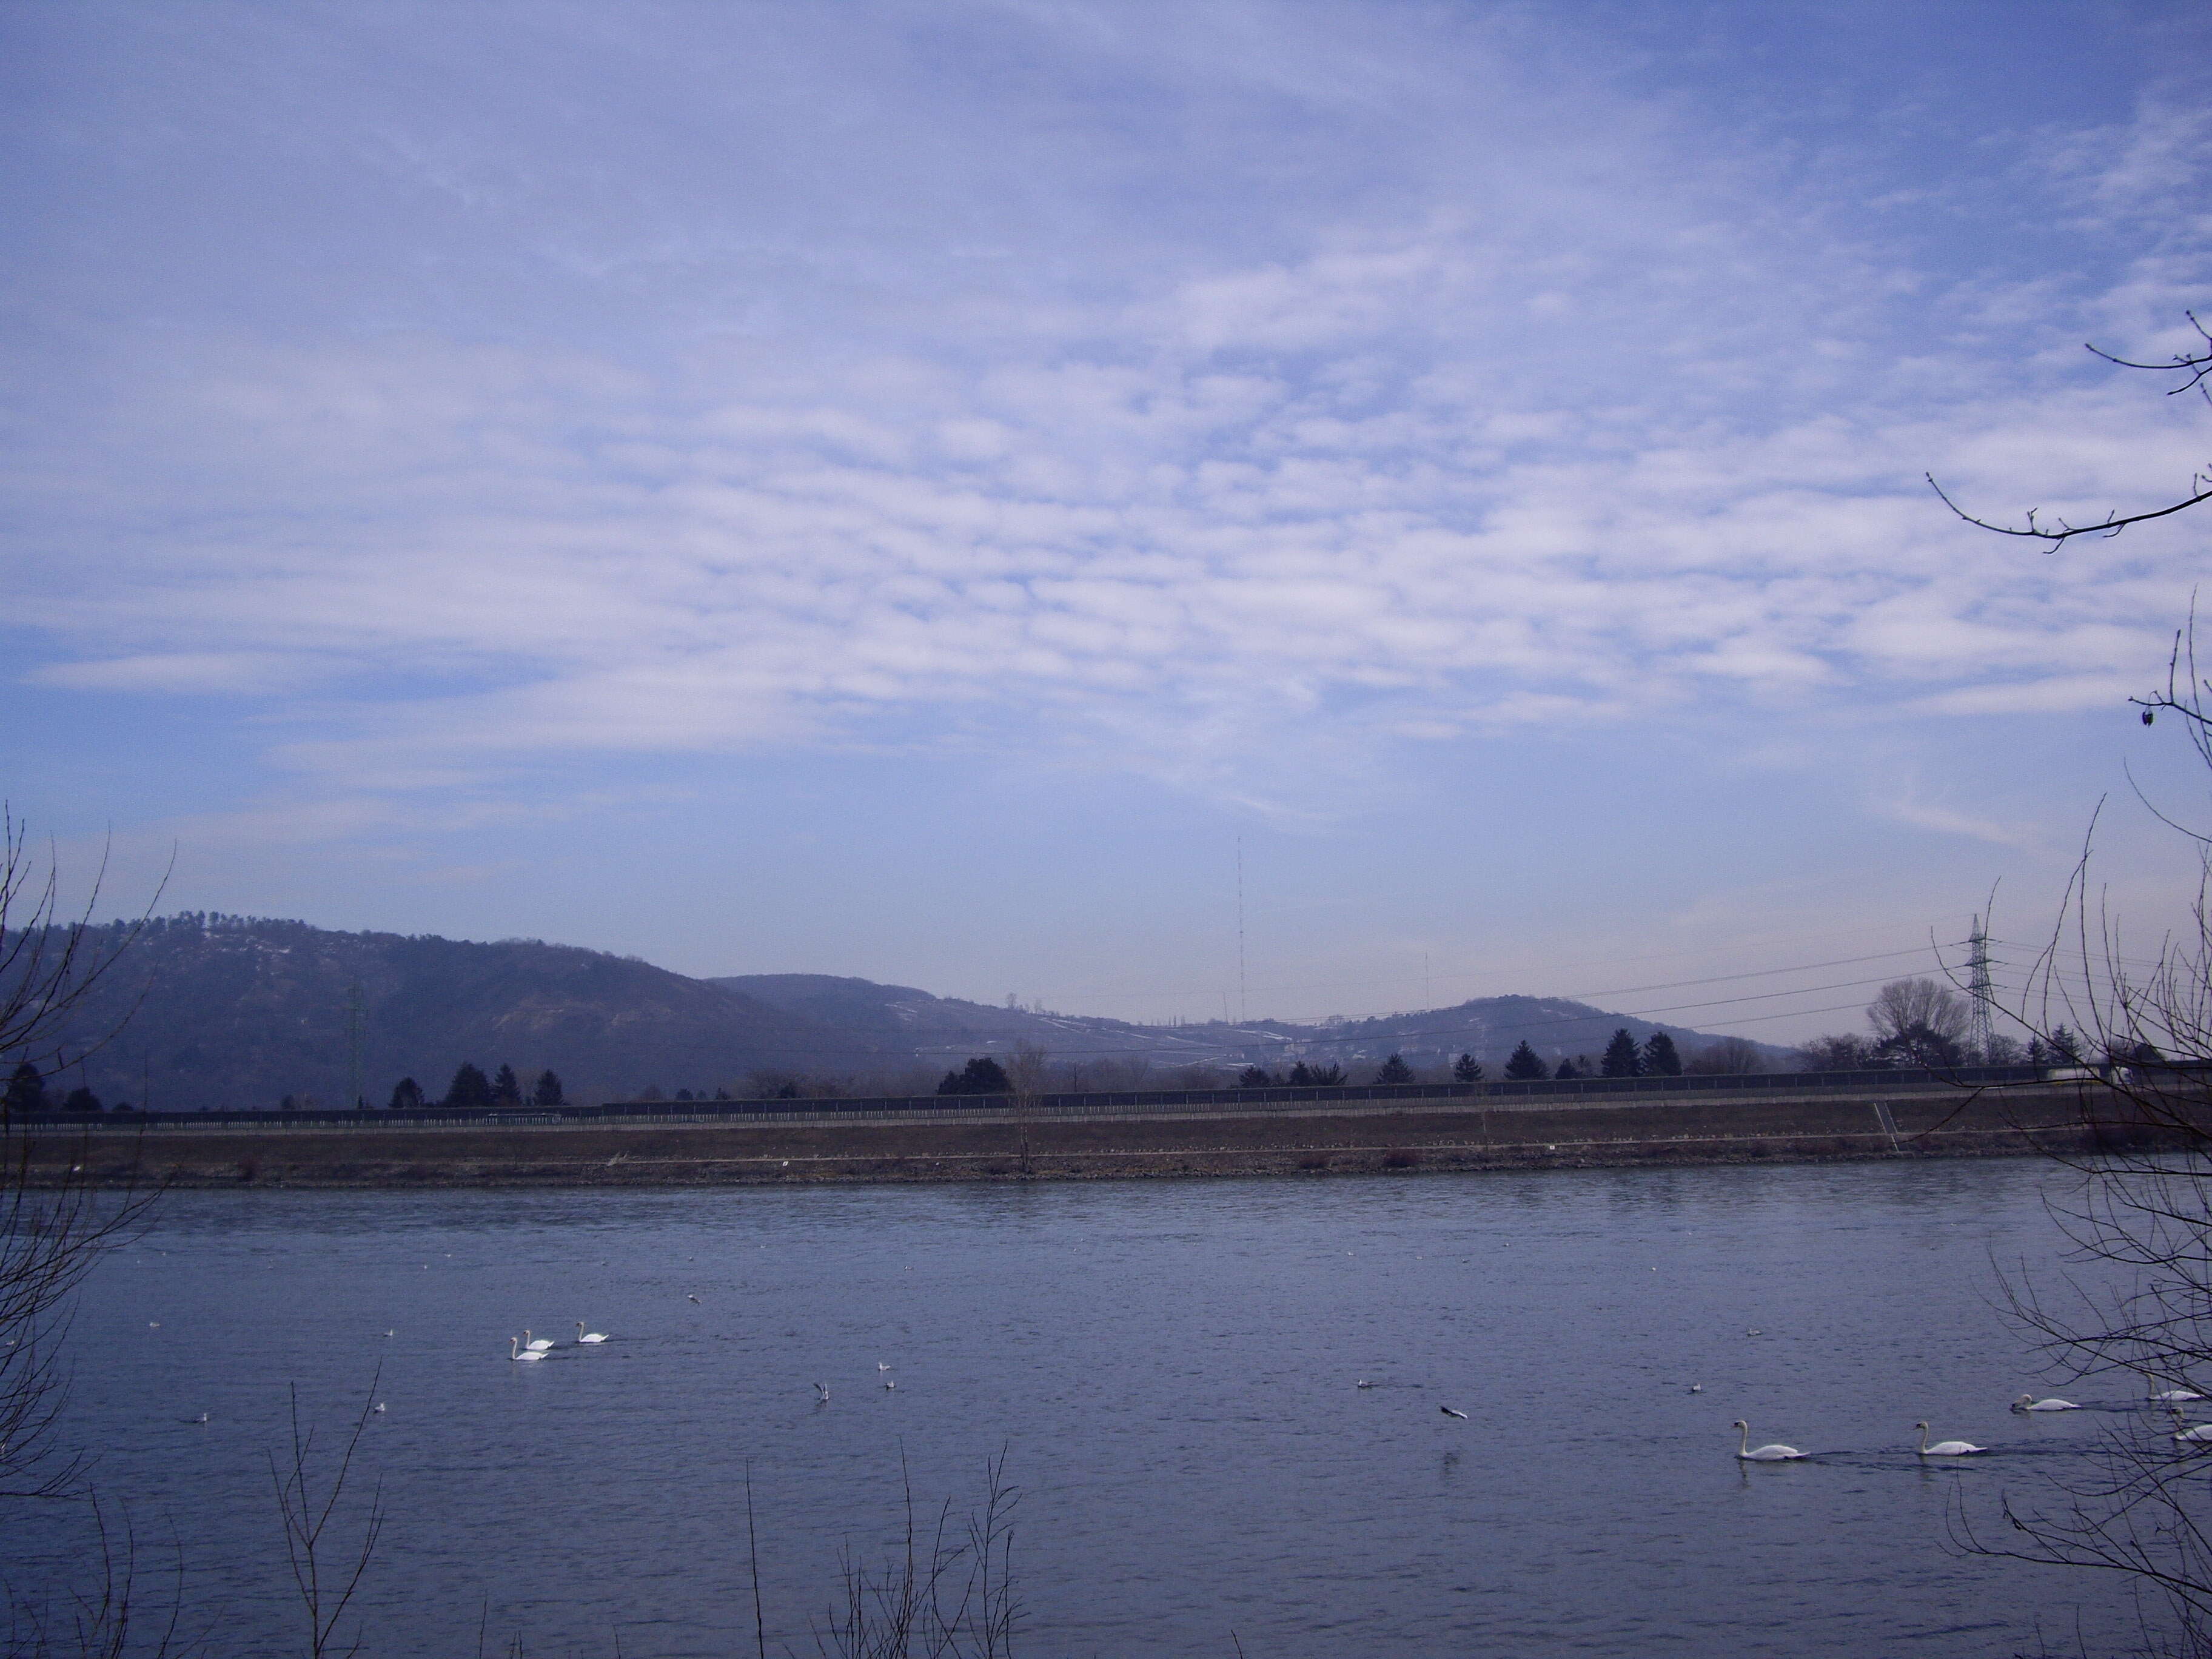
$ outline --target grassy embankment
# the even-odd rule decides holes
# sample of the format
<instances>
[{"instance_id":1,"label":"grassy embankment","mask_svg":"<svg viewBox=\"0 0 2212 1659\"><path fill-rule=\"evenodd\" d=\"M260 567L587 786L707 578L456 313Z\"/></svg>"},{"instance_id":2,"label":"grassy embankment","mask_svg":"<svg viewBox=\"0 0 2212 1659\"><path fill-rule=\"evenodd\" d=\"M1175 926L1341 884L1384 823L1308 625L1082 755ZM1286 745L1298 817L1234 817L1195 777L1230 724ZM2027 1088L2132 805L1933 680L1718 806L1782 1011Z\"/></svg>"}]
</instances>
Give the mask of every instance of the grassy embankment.
<instances>
[{"instance_id":1,"label":"grassy embankment","mask_svg":"<svg viewBox=\"0 0 2212 1659\"><path fill-rule=\"evenodd\" d=\"M963 1114L956 1121L656 1125L160 1128L133 1132L118 1124L34 1135L34 1166L55 1174L77 1162L99 1182L158 1182L180 1187L659 1186L1277 1175L1782 1162L1867 1158L2007 1155L2086 1145L2082 1122L2111 1109L2073 1085L1990 1090L1606 1102L1529 1109L1468 1103L1254 1114L1231 1112L1073 1118Z\"/></svg>"}]
</instances>

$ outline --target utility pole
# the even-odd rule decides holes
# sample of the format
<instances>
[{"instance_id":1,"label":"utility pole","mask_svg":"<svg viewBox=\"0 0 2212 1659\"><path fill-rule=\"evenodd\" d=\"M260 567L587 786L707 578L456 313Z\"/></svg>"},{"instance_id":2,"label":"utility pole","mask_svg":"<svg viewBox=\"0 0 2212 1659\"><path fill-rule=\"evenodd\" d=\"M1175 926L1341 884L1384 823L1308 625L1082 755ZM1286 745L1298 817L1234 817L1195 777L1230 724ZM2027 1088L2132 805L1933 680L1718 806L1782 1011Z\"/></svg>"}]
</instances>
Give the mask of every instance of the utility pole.
<instances>
[{"instance_id":1,"label":"utility pole","mask_svg":"<svg viewBox=\"0 0 2212 1659\"><path fill-rule=\"evenodd\" d=\"M1989 957L1988 937L1980 915L1973 917L1968 941L1969 994L1971 1000L1969 1037L1984 1063L1988 1063L1994 1036L1990 1015L1994 994Z\"/></svg>"},{"instance_id":2,"label":"utility pole","mask_svg":"<svg viewBox=\"0 0 2212 1659\"><path fill-rule=\"evenodd\" d=\"M1238 1020L1241 1024L1249 1019L1247 999L1245 916L1243 848L1241 834L1236 842L1237 869L1238 984Z\"/></svg>"}]
</instances>

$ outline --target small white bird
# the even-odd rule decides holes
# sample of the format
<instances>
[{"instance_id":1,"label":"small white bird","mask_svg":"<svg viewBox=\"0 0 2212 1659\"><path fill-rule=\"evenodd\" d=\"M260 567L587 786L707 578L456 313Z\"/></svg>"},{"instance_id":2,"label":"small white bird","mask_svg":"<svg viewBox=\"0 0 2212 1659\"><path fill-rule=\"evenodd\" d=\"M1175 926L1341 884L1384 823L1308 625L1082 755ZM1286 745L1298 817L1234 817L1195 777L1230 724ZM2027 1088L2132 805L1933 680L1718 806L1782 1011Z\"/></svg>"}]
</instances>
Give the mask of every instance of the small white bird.
<instances>
[{"instance_id":1,"label":"small white bird","mask_svg":"<svg viewBox=\"0 0 2212 1659\"><path fill-rule=\"evenodd\" d=\"M817 1392L818 1403L827 1403L830 1398L830 1389L826 1382L817 1382L813 1384Z\"/></svg>"},{"instance_id":2,"label":"small white bird","mask_svg":"<svg viewBox=\"0 0 2212 1659\"><path fill-rule=\"evenodd\" d=\"M394 1336L395 1333L393 1329L388 1329L383 1334L385 1338L389 1339Z\"/></svg>"},{"instance_id":3,"label":"small white bird","mask_svg":"<svg viewBox=\"0 0 2212 1659\"><path fill-rule=\"evenodd\" d=\"M2032 1394L2022 1394L2010 1407L2014 1412L2054 1412L2081 1409L2081 1406L2055 1397L2037 1401Z\"/></svg>"},{"instance_id":4,"label":"small white bird","mask_svg":"<svg viewBox=\"0 0 2212 1659\"><path fill-rule=\"evenodd\" d=\"M546 1357L544 1352L539 1350L524 1351L520 1350L520 1339L511 1337L511 1360L520 1362L540 1361Z\"/></svg>"},{"instance_id":5,"label":"small white bird","mask_svg":"<svg viewBox=\"0 0 2212 1659\"><path fill-rule=\"evenodd\" d=\"M208 1413L204 1412L196 1418L184 1420L194 1425L203 1425L210 1421Z\"/></svg>"},{"instance_id":6,"label":"small white bird","mask_svg":"<svg viewBox=\"0 0 2212 1659\"><path fill-rule=\"evenodd\" d=\"M1369 1379L1361 1379L1357 1382L1356 1387L1360 1389L1369 1389L1376 1386L1375 1382Z\"/></svg>"},{"instance_id":7,"label":"small white bird","mask_svg":"<svg viewBox=\"0 0 2212 1659\"><path fill-rule=\"evenodd\" d=\"M373 1413L376 1414L386 1413L386 1408L385 1402L379 1401L373 1407Z\"/></svg>"},{"instance_id":8,"label":"small white bird","mask_svg":"<svg viewBox=\"0 0 2212 1659\"><path fill-rule=\"evenodd\" d=\"M892 1365L878 1361L878 1372L887 1372L892 1370Z\"/></svg>"},{"instance_id":9,"label":"small white bird","mask_svg":"<svg viewBox=\"0 0 2212 1659\"><path fill-rule=\"evenodd\" d=\"M1468 1420L1468 1414L1448 1406L1440 1406L1440 1412L1447 1417L1460 1420Z\"/></svg>"},{"instance_id":10,"label":"small white bird","mask_svg":"<svg viewBox=\"0 0 2212 1659\"><path fill-rule=\"evenodd\" d=\"M1923 1421L1913 1425L1920 1432L1920 1442L1917 1454L1922 1456L1960 1456L1983 1453L1989 1449L1961 1440L1945 1440L1931 1445L1927 1439L1930 1425Z\"/></svg>"},{"instance_id":11,"label":"small white bird","mask_svg":"<svg viewBox=\"0 0 2212 1659\"><path fill-rule=\"evenodd\" d=\"M149 1328L160 1328L160 1322L149 1322Z\"/></svg>"},{"instance_id":12,"label":"small white bird","mask_svg":"<svg viewBox=\"0 0 2212 1659\"><path fill-rule=\"evenodd\" d=\"M576 1341L580 1344L599 1344L608 1340L605 1333L586 1333L584 1322L577 1322L578 1338Z\"/></svg>"},{"instance_id":13,"label":"small white bird","mask_svg":"<svg viewBox=\"0 0 2212 1659\"><path fill-rule=\"evenodd\" d=\"M687 1300L696 1304L703 1305L700 1301L699 1297L695 1294L687 1293Z\"/></svg>"},{"instance_id":14,"label":"small white bird","mask_svg":"<svg viewBox=\"0 0 2212 1659\"><path fill-rule=\"evenodd\" d=\"M1731 1425L1741 1431L1738 1457L1740 1461L1758 1461L1762 1462L1800 1460L1807 1457L1807 1454L1791 1446L1778 1443L1771 1443L1755 1449L1749 1448L1747 1423L1739 1419Z\"/></svg>"},{"instance_id":15,"label":"small white bird","mask_svg":"<svg viewBox=\"0 0 2212 1659\"><path fill-rule=\"evenodd\" d=\"M1689 1386L1688 1392L1692 1395L1702 1393L1702 1383L1693 1383Z\"/></svg>"}]
</instances>

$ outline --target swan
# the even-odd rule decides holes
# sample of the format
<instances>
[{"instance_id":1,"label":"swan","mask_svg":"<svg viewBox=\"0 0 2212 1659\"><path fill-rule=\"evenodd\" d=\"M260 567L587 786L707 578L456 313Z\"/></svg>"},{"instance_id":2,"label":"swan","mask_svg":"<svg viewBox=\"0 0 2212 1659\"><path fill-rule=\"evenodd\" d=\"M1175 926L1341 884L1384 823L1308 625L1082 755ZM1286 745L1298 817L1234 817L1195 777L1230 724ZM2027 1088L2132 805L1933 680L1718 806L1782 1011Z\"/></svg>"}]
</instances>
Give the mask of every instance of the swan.
<instances>
[{"instance_id":1,"label":"swan","mask_svg":"<svg viewBox=\"0 0 2212 1659\"><path fill-rule=\"evenodd\" d=\"M1448 1417L1460 1420L1468 1420L1468 1414L1448 1406L1440 1406L1440 1412Z\"/></svg>"},{"instance_id":2,"label":"swan","mask_svg":"<svg viewBox=\"0 0 2212 1659\"><path fill-rule=\"evenodd\" d=\"M546 1356L543 1350L521 1351L520 1338L510 1337L511 1360L522 1362L543 1360Z\"/></svg>"},{"instance_id":3,"label":"swan","mask_svg":"<svg viewBox=\"0 0 2212 1659\"><path fill-rule=\"evenodd\" d=\"M1929 1445L1927 1437L1930 1426L1925 1422L1917 1422L1913 1425L1921 1431L1918 1455L1951 1457L1983 1453L1989 1449L1961 1440L1946 1440Z\"/></svg>"},{"instance_id":4,"label":"swan","mask_svg":"<svg viewBox=\"0 0 2212 1659\"><path fill-rule=\"evenodd\" d=\"M1808 1455L1791 1446L1778 1443L1769 1443L1756 1449L1749 1449L1747 1423L1739 1419L1731 1425L1742 1431L1738 1457L1741 1461L1786 1461L1805 1459Z\"/></svg>"},{"instance_id":5,"label":"swan","mask_svg":"<svg viewBox=\"0 0 2212 1659\"><path fill-rule=\"evenodd\" d=\"M2212 1425L2200 1425L2177 1432L2172 1437L2178 1442L2186 1443L2201 1443L2212 1442Z\"/></svg>"},{"instance_id":6,"label":"swan","mask_svg":"<svg viewBox=\"0 0 2212 1659\"><path fill-rule=\"evenodd\" d=\"M2142 1379L2150 1399L2155 1402L2175 1403L2200 1400L2204 1397L2202 1394L2185 1388L2173 1388L2158 1391L2148 1372L2139 1370L2138 1374Z\"/></svg>"},{"instance_id":7,"label":"swan","mask_svg":"<svg viewBox=\"0 0 2212 1659\"><path fill-rule=\"evenodd\" d=\"M2053 1397L2038 1401L2030 1394L2022 1394L2014 1403L2011 1409L2015 1412L2053 1412L2081 1409L2079 1405Z\"/></svg>"},{"instance_id":8,"label":"swan","mask_svg":"<svg viewBox=\"0 0 2212 1659\"><path fill-rule=\"evenodd\" d=\"M578 1337L576 1341L580 1344L597 1344L603 1343L608 1340L605 1333L586 1333L584 1322L577 1322Z\"/></svg>"},{"instance_id":9,"label":"swan","mask_svg":"<svg viewBox=\"0 0 2212 1659\"><path fill-rule=\"evenodd\" d=\"M531 1351L541 1353L552 1348L555 1345L551 1339L540 1339L532 1340L532 1332L526 1328L523 1334L524 1346Z\"/></svg>"}]
</instances>

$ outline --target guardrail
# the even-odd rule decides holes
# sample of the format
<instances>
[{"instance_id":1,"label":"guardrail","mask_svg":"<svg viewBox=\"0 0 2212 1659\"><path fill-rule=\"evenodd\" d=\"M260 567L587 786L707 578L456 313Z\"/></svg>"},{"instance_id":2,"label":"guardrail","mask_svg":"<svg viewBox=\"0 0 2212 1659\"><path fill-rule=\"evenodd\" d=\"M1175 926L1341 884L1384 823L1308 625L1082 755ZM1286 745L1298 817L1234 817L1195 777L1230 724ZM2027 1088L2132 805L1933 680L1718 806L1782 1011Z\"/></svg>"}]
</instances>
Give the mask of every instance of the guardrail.
<instances>
[{"instance_id":1,"label":"guardrail","mask_svg":"<svg viewBox=\"0 0 2212 1659\"><path fill-rule=\"evenodd\" d=\"M1509 1109L1548 1102L1722 1094L1815 1095L1832 1092L2007 1085L2100 1076L2089 1069L2002 1066L1960 1068L1501 1080L1467 1083L1059 1092L1024 1099L1011 1096L933 1096L796 1100L621 1102L592 1106L332 1111L131 1112L95 1115L47 1113L15 1120L22 1127L204 1129L223 1128L542 1127L735 1123L824 1124L864 1118L894 1121L989 1121L1024 1116L1071 1118L1152 1113L1213 1115L1226 1109L1257 1114L1307 1111L1333 1104L1361 1106L1462 1102Z\"/></svg>"}]
</instances>

